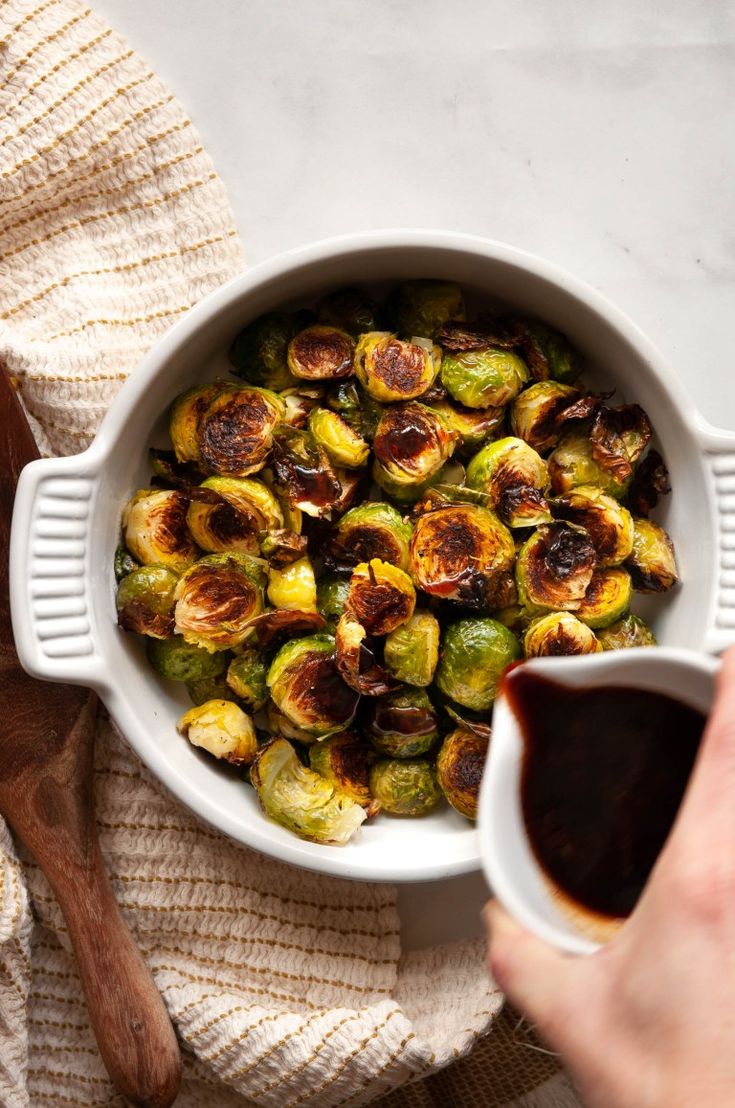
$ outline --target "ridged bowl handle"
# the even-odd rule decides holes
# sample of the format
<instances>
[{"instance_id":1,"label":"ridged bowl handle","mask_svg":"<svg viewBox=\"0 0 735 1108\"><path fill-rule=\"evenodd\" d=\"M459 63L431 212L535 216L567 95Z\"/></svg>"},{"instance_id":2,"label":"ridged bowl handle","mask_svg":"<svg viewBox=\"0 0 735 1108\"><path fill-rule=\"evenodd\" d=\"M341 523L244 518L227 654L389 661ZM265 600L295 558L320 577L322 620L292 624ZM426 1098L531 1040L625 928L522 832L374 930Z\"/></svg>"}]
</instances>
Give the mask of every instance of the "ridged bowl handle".
<instances>
[{"instance_id":1,"label":"ridged bowl handle","mask_svg":"<svg viewBox=\"0 0 735 1108\"><path fill-rule=\"evenodd\" d=\"M717 654L735 644L735 432L724 431L702 424L699 430L699 438L705 454L712 482L715 510L716 578L710 624L704 643L704 650Z\"/></svg>"}]
</instances>

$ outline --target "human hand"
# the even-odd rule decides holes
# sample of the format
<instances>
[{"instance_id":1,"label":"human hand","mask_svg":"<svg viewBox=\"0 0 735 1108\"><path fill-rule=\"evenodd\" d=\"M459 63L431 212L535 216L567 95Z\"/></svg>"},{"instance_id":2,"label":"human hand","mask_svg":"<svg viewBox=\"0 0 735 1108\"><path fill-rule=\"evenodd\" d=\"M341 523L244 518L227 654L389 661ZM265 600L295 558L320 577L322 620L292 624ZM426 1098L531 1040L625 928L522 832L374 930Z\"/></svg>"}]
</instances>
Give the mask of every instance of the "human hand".
<instances>
[{"instance_id":1,"label":"human hand","mask_svg":"<svg viewBox=\"0 0 735 1108\"><path fill-rule=\"evenodd\" d=\"M714 706L679 815L636 908L617 935L595 954L583 958L562 954L520 927L495 900L485 908L485 919L489 934L488 968L511 1002L526 1014L548 1045L559 1053L587 1108L731 1108L735 1103L735 647L724 656Z\"/></svg>"}]
</instances>

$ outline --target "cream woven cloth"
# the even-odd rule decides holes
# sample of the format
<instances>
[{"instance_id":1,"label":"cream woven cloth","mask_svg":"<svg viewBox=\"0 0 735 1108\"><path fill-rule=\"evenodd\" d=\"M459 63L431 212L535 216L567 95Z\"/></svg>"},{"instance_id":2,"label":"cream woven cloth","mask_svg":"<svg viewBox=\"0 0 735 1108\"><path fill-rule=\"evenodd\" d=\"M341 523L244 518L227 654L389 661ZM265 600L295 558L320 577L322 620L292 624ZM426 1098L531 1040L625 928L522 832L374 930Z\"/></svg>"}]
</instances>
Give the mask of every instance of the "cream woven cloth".
<instances>
[{"instance_id":1,"label":"cream woven cloth","mask_svg":"<svg viewBox=\"0 0 735 1108\"><path fill-rule=\"evenodd\" d=\"M155 975L182 1042L186 1070L179 1104L329 1108L363 1104L466 1053L490 1025L503 1000L483 971L483 949L475 942L402 957L394 888L342 882L295 870L235 846L206 827L164 793L101 714L97 747L97 803L102 842L119 899ZM43 454L74 453L88 446L104 411L145 350L180 315L244 264L225 191L189 120L161 82L119 37L78 0L15 0L0 4L0 355L14 374ZM37 867L19 860L6 827L0 824L0 1103L5 1107L121 1104L96 1053L62 919ZM527 1052L530 1067L515 1085L489 1066L477 1100L463 1092L461 1104L497 1104L549 1077L556 1067ZM506 1035L503 1058L513 1047Z\"/></svg>"}]
</instances>

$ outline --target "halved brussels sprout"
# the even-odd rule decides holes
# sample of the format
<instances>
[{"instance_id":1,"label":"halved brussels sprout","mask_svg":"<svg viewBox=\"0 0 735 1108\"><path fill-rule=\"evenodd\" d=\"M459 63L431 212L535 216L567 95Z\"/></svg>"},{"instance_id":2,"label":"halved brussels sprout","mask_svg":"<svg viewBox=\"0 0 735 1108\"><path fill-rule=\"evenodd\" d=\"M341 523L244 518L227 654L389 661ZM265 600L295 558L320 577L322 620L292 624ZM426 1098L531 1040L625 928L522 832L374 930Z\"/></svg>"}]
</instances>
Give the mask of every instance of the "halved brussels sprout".
<instances>
[{"instance_id":1,"label":"halved brussels sprout","mask_svg":"<svg viewBox=\"0 0 735 1108\"><path fill-rule=\"evenodd\" d=\"M200 547L207 552L215 553L233 550L255 555L260 551L259 533L264 530L283 527L283 515L274 494L260 481L251 478L215 477L206 478L198 491L193 490L191 503L187 515L187 522L192 535ZM212 503L195 498L202 494L202 489L217 494Z\"/></svg>"},{"instance_id":2,"label":"halved brussels sprout","mask_svg":"<svg viewBox=\"0 0 735 1108\"><path fill-rule=\"evenodd\" d=\"M621 620L599 631L597 635L604 651L657 645L656 639L650 627L637 615L629 614Z\"/></svg>"},{"instance_id":3,"label":"halved brussels sprout","mask_svg":"<svg viewBox=\"0 0 735 1108\"><path fill-rule=\"evenodd\" d=\"M275 608L305 612L316 612L316 583L310 558L306 556L280 569L269 567L267 596Z\"/></svg>"},{"instance_id":4,"label":"halved brussels sprout","mask_svg":"<svg viewBox=\"0 0 735 1108\"><path fill-rule=\"evenodd\" d=\"M406 571L409 562L408 547L412 531L411 525L404 522L396 509L385 502L371 501L356 506L345 513L336 525L328 549L329 560L339 566L351 566L377 558L386 561Z\"/></svg>"},{"instance_id":5,"label":"halved brussels sprout","mask_svg":"<svg viewBox=\"0 0 735 1108\"><path fill-rule=\"evenodd\" d=\"M337 670L335 654L335 639L329 634L318 634L290 642L281 648L270 666L267 679L273 701L292 723L308 733L320 737L324 737L347 728L354 717L359 697L342 679Z\"/></svg>"},{"instance_id":6,"label":"halved brussels sprout","mask_svg":"<svg viewBox=\"0 0 735 1108\"><path fill-rule=\"evenodd\" d=\"M132 555L143 565L164 565L177 572L182 572L195 561L198 552L187 526L188 499L182 493L172 490L144 490L137 491L123 510L122 522L125 544Z\"/></svg>"},{"instance_id":7,"label":"halved brussels sprout","mask_svg":"<svg viewBox=\"0 0 735 1108\"><path fill-rule=\"evenodd\" d=\"M236 766L253 763L258 747L255 730L252 720L240 707L231 700L213 699L191 709L182 715L177 724L177 729L193 745L204 749L215 757L226 761Z\"/></svg>"},{"instance_id":8,"label":"halved brussels sprout","mask_svg":"<svg viewBox=\"0 0 735 1108\"><path fill-rule=\"evenodd\" d=\"M316 442L322 446L330 460L336 465L351 468L358 468L366 464L369 456L369 446L361 436L336 412L323 408L313 408L309 415L308 426Z\"/></svg>"},{"instance_id":9,"label":"halved brussels sprout","mask_svg":"<svg viewBox=\"0 0 735 1108\"><path fill-rule=\"evenodd\" d=\"M266 702L268 698L268 690L266 682L267 666L256 649L248 649L235 656L229 664L226 674L226 683L229 689L253 711L258 711Z\"/></svg>"},{"instance_id":10,"label":"halved brussels sprout","mask_svg":"<svg viewBox=\"0 0 735 1108\"><path fill-rule=\"evenodd\" d=\"M440 626L435 616L430 612L416 610L406 622L388 634L384 646L384 663L389 673L399 681L412 686L425 687L431 683L438 660L440 633Z\"/></svg>"},{"instance_id":11,"label":"halved brussels sprout","mask_svg":"<svg viewBox=\"0 0 735 1108\"><path fill-rule=\"evenodd\" d=\"M295 377L310 380L332 380L349 376L353 370L354 343L352 337L344 331L335 327L316 324L303 329L290 341L288 348L288 365L291 372Z\"/></svg>"},{"instance_id":12,"label":"halved brussels sprout","mask_svg":"<svg viewBox=\"0 0 735 1108\"><path fill-rule=\"evenodd\" d=\"M458 433L449 429L441 415L419 402L391 407L385 411L378 424L373 443L375 458L373 475L378 484L391 495L399 499L415 499L450 458L459 440Z\"/></svg>"},{"instance_id":13,"label":"halved brussels sprout","mask_svg":"<svg viewBox=\"0 0 735 1108\"><path fill-rule=\"evenodd\" d=\"M254 618L251 622L251 628L255 633L258 646L265 651L276 649L291 639L308 634L312 634L325 628L325 619L315 611L308 611L284 609L272 609Z\"/></svg>"},{"instance_id":14,"label":"halved brussels sprout","mask_svg":"<svg viewBox=\"0 0 735 1108\"><path fill-rule=\"evenodd\" d=\"M397 758L414 758L427 753L434 744L438 734L437 717L427 693L422 689L401 688L377 698L371 704L371 712L368 732L373 746L382 754Z\"/></svg>"},{"instance_id":15,"label":"halved brussels sprout","mask_svg":"<svg viewBox=\"0 0 735 1108\"><path fill-rule=\"evenodd\" d=\"M371 332L360 336L355 352L355 372L360 383L374 399L380 402L391 402L414 399L426 391L432 384L437 375L441 362L441 351L428 339L420 339L410 342L400 340L391 332Z\"/></svg>"},{"instance_id":16,"label":"halved brussels sprout","mask_svg":"<svg viewBox=\"0 0 735 1108\"><path fill-rule=\"evenodd\" d=\"M371 805L369 785L368 749L355 732L344 731L311 745L309 749L309 767L330 783L337 790L364 808L369 809Z\"/></svg>"},{"instance_id":17,"label":"halved brussels sprout","mask_svg":"<svg viewBox=\"0 0 735 1108\"><path fill-rule=\"evenodd\" d=\"M321 404L324 398L324 390L319 386L312 386L302 385L301 387L284 390L279 393L285 407L283 422L290 426L300 429L306 426L310 413Z\"/></svg>"},{"instance_id":18,"label":"halved brussels sprout","mask_svg":"<svg viewBox=\"0 0 735 1108\"><path fill-rule=\"evenodd\" d=\"M337 622L342 614L349 590L349 577L329 574L317 581L317 610L326 620L330 631L336 629Z\"/></svg>"},{"instance_id":19,"label":"halved brussels sprout","mask_svg":"<svg viewBox=\"0 0 735 1108\"><path fill-rule=\"evenodd\" d=\"M168 639L174 632L174 594L178 578L175 572L164 566L143 566L136 569L121 580L117 590L116 601L118 625L125 630L159 639Z\"/></svg>"},{"instance_id":20,"label":"halved brussels sprout","mask_svg":"<svg viewBox=\"0 0 735 1108\"><path fill-rule=\"evenodd\" d=\"M580 655L599 652L602 648L591 628L570 611L548 613L532 621L524 636L524 652L526 657Z\"/></svg>"},{"instance_id":21,"label":"halved brussels sprout","mask_svg":"<svg viewBox=\"0 0 735 1108\"><path fill-rule=\"evenodd\" d=\"M217 651L236 646L246 638L251 620L263 610L263 593L264 575L261 565L245 554L232 553L209 555L201 559L183 574L176 587L175 629L189 643L201 646L210 651Z\"/></svg>"},{"instance_id":22,"label":"halved brussels sprout","mask_svg":"<svg viewBox=\"0 0 735 1108\"><path fill-rule=\"evenodd\" d=\"M351 576L344 612L363 626L369 635L385 635L407 621L413 614L416 598L414 586L409 576L402 570L375 557L366 563L361 563L356 566Z\"/></svg>"},{"instance_id":23,"label":"halved brussels sprout","mask_svg":"<svg viewBox=\"0 0 735 1108\"><path fill-rule=\"evenodd\" d=\"M118 583L126 576L141 567L138 563L123 546L118 546L116 549L113 562L115 579Z\"/></svg>"},{"instance_id":24,"label":"halved brussels sprout","mask_svg":"<svg viewBox=\"0 0 735 1108\"><path fill-rule=\"evenodd\" d=\"M625 564L632 578L633 588L637 591L647 593L659 593L669 590L678 580L678 576L673 543L666 531L659 525L648 519L634 518L634 528L633 549Z\"/></svg>"},{"instance_id":25,"label":"halved brussels sprout","mask_svg":"<svg viewBox=\"0 0 735 1108\"><path fill-rule=\"evenodd\" d=\"M386 311L390 324L398 333L407 338L418 336L434 339L442 325L450 320L465 320L465 308L461 288L454 282L432 279L418 279L405 282L392 291L386 304Z\"/></svg>"},{"instance_id":26,"label":"halved brussels sprout","mask_svg":"<svg viewBox=\"0 0 735 1108\"><path fill-rule=\"evenodd\" d=\"M511 411L511 426L514 435L528 443L536 452L543 453L552 448L558 441L560 434L559 416L579 395L578 390L553 380L542 380L523 390L513 403Z\"/></svg>"},{"instance_id":27,"label":"halved brussels sprout","mask_svg":"<svg viewBox=\"0 0 735 1108\"><path fill-rule=\"evenodd\" d=\"M500 518L510 527L523 527L532 526L551 521L551 515L545 496L549 483L548 469L544 461L537 452L522 439L513 437L506 437L487 444L471 459L467 467L467 482L470 488L486 493Z\"/></svg>"},{"instance_id":28,"label":"halved brussels sprout","mask_svg":"<svg viewBox=\"0 0 735 1108\"><path fill-rule=\"evenodd\" d=\"M276 738L260 749L251 768L250 777L265 814L303 839L325 844L345 844L366 818L366 812L361 806L317 773L303 765L292 746L286 739Z\"/></svg>"},{"instance_id":29,"label":"halved brussels sprout","mask_svg":"<svg viewBox=\"0 0 735 1108\"><path fill-rule=\"evenodd\" d=\"M191 388L176 398L172 406L169 419L169 435L173 445L176 459L180 462L201 462L199 440L201 421L211 402L221 393L234 390L235 386L221 381L215 381Z\"/></svg>"},{"instance_id":30,"label":"halved brussels sprout","mask_svg":"<svg viewBox=\"0 0 735 1108\"><path fill-rule=\"evenodd\" d=\"M345 610L338 621L335 635L337 668L346 683L359 694L370 696L378 696L391 691L396 687L396 682L383 666L378 663L371 647L367 641L367 634L364 626Z\"/></svg>"},{"instance_id":31,"label":"halved brussels sprout","mask_svg":"<svg viewBox=\"0 0 735 1108\"><path fill-rule=\"evenodd\" d=\"M276 393L264 389L243 386L219 394L210 403L201 419L199 433L199 447L202 463L209 473L230 477L244 477L263 468L273 443L273 432L284 414L284 403Z\"/></svg>"},{"instance_id":32,"label":"halved brussels sprout","mask_svg":"<svg viewBox=\"0 0 735 1108\"><path fill-rule=\"evenodd\" d=\"M341 329L356 338L361 334L376 330L377 324L376 309L367 295L360 289L350 287L337 290L321 299L317 306L318 323Z\"/></svg>"},{"instance_id":33,"label":"halved brussels sprout","mask_svg":"<svg viewBox=\"0 0 735 1108\"><path fill-rule=\"evenodd\" d=\"M595 548L598 566L602 568L621 564L630 555L633 546L634 528L631 513L614 498L592 486L579 486L550 502L553 517L582 526L589 535Z\"/></svg>"},{"instance_id":34,"label":"halved brussels sprout","mask_svg":"<svg viewBox=\"0 0 735 1108\"><path fill-rule=\"evenodd\" d=\"M540 380L552 379L564 383L572 383L580 374L582 367L579 357L564 335L541 321L524 317L514 317L508 322L517 332L519 345L535 379Z\"/></svg>"},{"instance_id":35,"label":"halved brussels sprout","mask_svg":"<svg viewBox=\"0 0 735 1108\"><path fill-rule=\"evenodd\" d=\"M221 673L213 677L207 677L185 682L186 688L192 703L198 706L212 700L229 700L236 701L236 697L227 684L225 674Z\"/></svg>"},{"instance_id":36,"label":"halved brussels sprout","mask_svg":"<svg viewBox=\"0 0 735 1108\"><path fill-rule=\"evenodd\" d=\"M213 654L197 645L186 642L181 635L176 635L166 640L148 638L146 646L147 658L154 670L165 678L188 683L194 681L214 678L226 670L229 656L222 653Z\"/></svg>"},{"instance_id":37,"label":"halved brussels sprout","mask_svg":"<svg viewBox=\"0 0 735 1108\"><path fill-rule=\"evenodd\" d=\"M625 405L613 408L600 403L595 410L590 429L590 438L592 455L597 464L620 484L628 485L633 474L633 467L645 449L652 435L652 427L644 410L639 405Z\"/></svg>"},{"instance_id":38,"label":"halved brussels sprout","mask_svg":"<svg viewBox=\"0 0 735 1108\"><path fill-rule=\"evenodd\" d=\"M658 503L660 496L666 495L671 492L668 470L663 459L657 450L651 448L636 469L626 496L626 505L637 516L647 518Z\"/></svg>"},{"instance_id":39,"label":"halved brussels sprout","mask_svg":"<svg viewBox=\"0 0 735 1108\"><path fill-rule=\"evenodd\" d=\"M367 439L372 439L383 409L383 407L358 385L354 379L347 379L335 383L330 389L326 398L328 408L338 414L360 436Z\"/></svg>"},{"instance_id":40,"label":"halved brussels sprout","mask_svg":"<svg viewBox=\"0 0 735 1108\"><path fill-rule=\"evenodd\" d=\"M442 795L437 782L435 769L426 759L381 759L372 766L370 772L370 792L380 811L396 816L415 817L425 815L436 807Z\"/></svg>"},{"instance_id":41,"label":"halved brussels sprout","mask_svg":"<svg viewBox=\"0 0 735 1108\"><path fill-rule=\"evenodd\" d=\"M287 388L295 382L289 370L287 358L288 344L298 331L300 323L293 315L274 311L261 316L246 326L234 339L228 355L235 373L251 384L277 391Z\"/></svg>"},{"instance_id":42,"label":"halved brussels sprout","mask_svg":"<svg viewBox=\"0 0 735 1108\"><path fill-rule=\"evenodd\" d=\"M559 443L548 458L548 469L554 493L561 494L580 486L594 486L619 500L625 493L628 486L628 481L620 481L611 473L602 468L593 455L589 422L573 427L564 433Z\"/></svg>"},{"instance_id":43,"label":"halved brussels sprout","mask_svg":"<svg viewBox=\"0 0 735 1108\"><path fill-rule=\"evenodd\" d=\"M270 531L261 538L260 548L262 555L268 562L270 566L281 569L305 556L309 542L305 535L297 534L287 528L278 528Z\"/></svg>"},{"instance_id":44,"label":"halved brussels sprout","mask_svg":"<svg viewBox=\"0 0 735 1108\"><path fill-rule=\"evenodd\" d=\"M492 407L477 409L466 408L445 399L430 400L424 396L423 402L434 411L438 412L448 427L460 435L462 447L472 450L479 449L502 425L504 418L504 410L500 407Z\"/></svg>"},{"instance_id":45,"label":"halved brussels sprout","mask_svg":"<svg viewBox=\"0 0 735 1108\"><path fill-rule=\"evenodd\" d=\"M540 526L521 547L516 561L516 578L520 603L527 608L546 608L560 610L574 610L579 607L591 582L596 563L596 555L591 539L585 530L564 522L559 522Z\"/></svg>"},{"instance_id":46,"label":"halved brussels sprout","mask_svg":"<svg viewBox=\"0 0 735 1108\"><path fill-rule=\"evenodd\" d=\"M435 683L441 692L460 705L476 711L486 711L496 698L502 674L507 666L521 657L519 642L511 631L496 620L489 618L473 618L461 620L448 626L444 633Z\"/></svg>"},{"instance_id":47,"label":"halved brussels sprout","mask_svg":"<svg viewBox=\"0 0 735 1108\"><path fill-rule=\"evenodd\" d=\"M574 614L592 629L603 628L623 617L629 609L632 593L632 582L629 574L624 568L616 567L596 570L593 575L584 597Z\"/></svg>"},{"instance_id":48,"label":"halved brussels sprout","mask_svg":"<svg viewBox=\"0 0 735 1108\"><path fill-rule=\"evenodd\" d=\"M473 732L463 727L459 727L447 735L443 741L437 756L436 768L438 782L442 792L454 809L470 820L476 820L479 793L487 756L489 741L487 737Z\"/></svg>"},{"instance_id":49,"label":"halved brussels sprout","mask_svg":"<svg viewBox=\"0 0 735 1108\"><path fill-rule=\"evenodd\" d=\"M346 469L334 466L334 472L340 486L340 492L331 509L332 515L339 515L352 507L363 485L364 472Z\"/></svg>"},{"instance_id":50,"label":"halved brussels sprout","mask_svg":"<svg viewBox=\"0 0 735 1108\"><path fill-rule=\"evenodd\" d=\"M324 450L316 441L311 433L283 427L274 436L272 462L277 491L291 506L313 517L329 514L342 494L342 486Z\"/></svg>"},{"instance_id":51,"label":"halved brussels sprout","mask_svg":"<svg viewBox=\"0 0 735 1108\"><path fill-rule=\"evenodd\" d=\"M516 558L512 535L490 510L470 504L456 504L437 508L420 516L416 523L410 546L410 566L412 575L419 588L428 593L445 599L458 600L467 605L480 607L493 606L494 590L499 575L510 570Z\"/></svg>"},{"instance_id":52,"label":"halved brussels sprout","mask_svg":"<svg viewBox=\"0 0 735 1108\"><path fill-rule=\"evenodd\" d=\"M510 350L487 346L485 349L453 352L444 354L441 365L441 381L454 400L468 408L481 409L503 406L515 398L529 378L528 369L523 360Z\"/></svg>"}]
</instances>

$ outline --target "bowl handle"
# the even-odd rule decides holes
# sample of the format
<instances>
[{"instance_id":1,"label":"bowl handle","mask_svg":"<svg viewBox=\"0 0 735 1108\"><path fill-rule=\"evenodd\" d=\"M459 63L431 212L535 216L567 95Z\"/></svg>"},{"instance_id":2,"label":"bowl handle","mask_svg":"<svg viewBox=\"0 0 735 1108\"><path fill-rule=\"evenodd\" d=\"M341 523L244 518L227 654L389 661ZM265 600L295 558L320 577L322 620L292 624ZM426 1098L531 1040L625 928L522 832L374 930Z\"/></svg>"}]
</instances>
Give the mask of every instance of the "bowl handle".
<instances>
[{"instance_id":1,"label":"bowl handle","mask_svg":"<svg viewBox=\"0 0 735 1108\"><path fill-rule=\"evenodd\" d=\"M12 621L18 655L23 668L35 678L84 685L98 690L105 685L103 659L95 644L93 612L90 594L91 569L89 554L89 529L93 502L99 489L95 453L91 450L76 456L33 461L24 468L18 480L11 531L9 577Z\"/></svg>"},{"instance_id":2,"label":"bowl handle","mask_svg":"<svg viewBox=\"0 0 735 1108\"><path fill-rule=\"evenodd\" d=\"M706 457L707 467L711 475L714 500L716 536L716 580L713 609L703 647L707 652L718 653L735 644L735 432L719 430L699 420L698 436Z\"/></svg>"}]
</instances>

